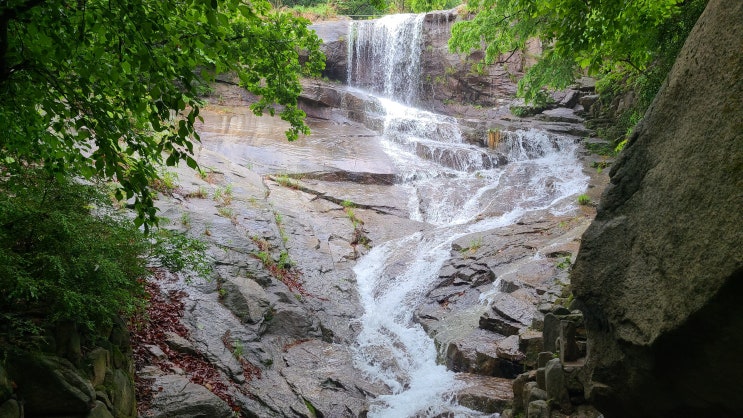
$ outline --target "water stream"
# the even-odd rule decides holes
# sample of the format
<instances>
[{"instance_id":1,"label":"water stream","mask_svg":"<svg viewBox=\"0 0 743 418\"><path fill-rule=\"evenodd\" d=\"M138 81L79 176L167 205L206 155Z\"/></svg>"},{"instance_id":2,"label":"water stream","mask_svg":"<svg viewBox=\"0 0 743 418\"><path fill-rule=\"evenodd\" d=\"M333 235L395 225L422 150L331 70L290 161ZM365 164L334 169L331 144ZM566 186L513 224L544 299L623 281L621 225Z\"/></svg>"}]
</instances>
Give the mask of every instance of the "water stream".
<instances>
[{"instance_id":1,"label":"water stream","mask_svg":"<svg viewBox=\"0 0 743 418\"><path fill-rule=\"evenodd\" d=\"M417 233L378 245L359 261L355 268L361 301L365 312L359 320L362 326L355 351L355 365L371 378L385 383L393 393L373 398L369 417L396 417L435 416L444 412L459 416L483 416L456 404L453 398L459 384L454 374L438 363L434 342L413 319L413 313L433 284L443 263L448 259L452 242L467 234L485 231L514 223L527 214L539 211L562 213L574 207L575 195L584 191L587 181L577 160L575 144L570 140L534 130L518 132L508 136L501 148L502 155L486 149L464 143L455 119L414 108L418 78L421 30L423 15L394 15L374 21L351 23L349 37L349 80L353 86L371 90L379 99L386 112L383 131L383 147L393 160L399 172L398 181L408 188L410 217L436 226L433 230Z\"/></svg>"}]
</instances>

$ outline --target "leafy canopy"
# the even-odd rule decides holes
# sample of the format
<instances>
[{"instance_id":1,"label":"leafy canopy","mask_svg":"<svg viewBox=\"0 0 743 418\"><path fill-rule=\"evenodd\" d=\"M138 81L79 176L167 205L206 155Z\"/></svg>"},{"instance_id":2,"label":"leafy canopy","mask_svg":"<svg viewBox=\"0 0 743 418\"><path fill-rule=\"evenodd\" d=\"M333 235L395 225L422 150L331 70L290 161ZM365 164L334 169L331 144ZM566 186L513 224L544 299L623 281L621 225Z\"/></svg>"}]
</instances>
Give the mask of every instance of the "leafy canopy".
<instances>
[{"instance_id":1,"label":"leafy canopy","mask_svg":"<svg viewBox=\"0 0 743 418\"><path fill-rule=\"evenodd\" d=\"M0 133L0 165L14 173L31 164L42 164L49 173L61 176L68 174L89 178L100 176L118 181L117 199L133 198L138 213L137 224L157 224L149 183L158 177L156 167L163 162L171 166L183 161L194 169L193 145L199 138L194 129L201 105L199 95L218 74L230 72L236 74L241 86L260 97L251 107L256 114L277 113L291 124L286 136L291 140L308 131L303 113L297 106L301 73L318 73L324 64L317 36L306 28L308 22L285 13L274 12L266 0L10 0L0 3L0 118L4 126ZM303 66L300 62L300 49L310 57Z\"/></svg>"},{"instance_id":2,"label":"leafy canopy","mask_svg":"<svg viewBox=\"0 0 743 418\"><path fill-rule=\"evenodd\" d=\"M519 94L529 100L537 99L543 86L557 89L567 87L581 69L593 75L607 73L621 67L637 73L645 72L653 63L659 51L665 23L679 14L687 3L700 3L696 1L666 0L469 0L468 10L475 14L472 20L457 23L453 28L449 45L453 51L468 52L485 46L485 62L493 63L502 55L518 49L524 49L529 39L536 38L541 41L544 51L540 61L529 69L519 84Z\"/></svg>"}]
</instances>

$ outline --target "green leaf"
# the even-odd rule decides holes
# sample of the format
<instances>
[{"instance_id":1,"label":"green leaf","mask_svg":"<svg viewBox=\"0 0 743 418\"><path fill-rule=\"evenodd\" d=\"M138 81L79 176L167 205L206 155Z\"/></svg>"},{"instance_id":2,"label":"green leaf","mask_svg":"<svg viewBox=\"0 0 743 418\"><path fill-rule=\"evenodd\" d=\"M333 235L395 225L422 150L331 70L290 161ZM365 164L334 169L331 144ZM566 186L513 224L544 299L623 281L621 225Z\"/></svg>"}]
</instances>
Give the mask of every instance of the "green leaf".
<instances>
[{"instance_id":1,"label":"green leaf","mask_svg":"<svg viewBox=\"0 0 743 418\"><path fill-rule=\"evenodd\" d=\"M191 157L190 156L186 157L187 166L194 170L198 168L198 165L196 161Z\"/></svg>"}]
</instances>

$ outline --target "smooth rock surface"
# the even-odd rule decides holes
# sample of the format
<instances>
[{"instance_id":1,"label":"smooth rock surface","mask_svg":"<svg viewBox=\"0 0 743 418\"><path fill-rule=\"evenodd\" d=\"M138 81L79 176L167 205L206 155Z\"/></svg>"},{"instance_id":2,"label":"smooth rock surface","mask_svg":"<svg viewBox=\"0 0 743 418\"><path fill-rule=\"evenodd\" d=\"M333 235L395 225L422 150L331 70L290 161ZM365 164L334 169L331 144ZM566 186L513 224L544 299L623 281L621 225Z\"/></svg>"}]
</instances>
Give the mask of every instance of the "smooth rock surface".
<instances>
[{"instance_id":1,"label":"smooth rock surface","mask_svg":"<svg viewBox=\"0 0 743 418\"><path fill-rule=\"evenodd\" d=\"M233 416L232 411L227 403L220 399L205 387L191 383L187 378L177 375L165 375L155 379L153 383L153 407L149 412L149 416L157 418L189 418L194 417L227 418Z\"/></svg>"}]
</instances>

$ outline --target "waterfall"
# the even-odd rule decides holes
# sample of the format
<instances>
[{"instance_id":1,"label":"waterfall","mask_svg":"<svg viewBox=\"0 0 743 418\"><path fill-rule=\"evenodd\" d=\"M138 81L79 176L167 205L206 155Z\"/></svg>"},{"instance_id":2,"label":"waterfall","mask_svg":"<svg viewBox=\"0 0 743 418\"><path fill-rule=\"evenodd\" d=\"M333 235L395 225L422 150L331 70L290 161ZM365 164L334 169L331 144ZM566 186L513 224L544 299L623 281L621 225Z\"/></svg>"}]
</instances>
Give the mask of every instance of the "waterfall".
<instances>
[{"instance_id":1,"label":"waterfall","mask_svg":"<svg viewBox=\"0 0 743 418\"><path fill-rule=\"evenodd\" d=\"M464 235L510 225L529 212L545 210L558 213L574 207L574 195L585 190L586 178L577 162L576 147L572 141L535 130L517 131L506 135L500 146L501 154L464 142L456 119L415 108L420 70L421 32L424 15L391 15L375 21L350 23L348 79L351 86L369 90L376 96L385 114L382 130L383 144L399 170L398 182L409 190L410 218L436 226L432 230L417 233L377 245L354 267L364 314L359 320L361 328L355 349L355 365L371 378L386 384L392 393L371 399L370 417L381 417L487 416L458 405L453 396L460 384L453 373L438 363L437 352L434 342L419 325L413 322L413 313L437 279L439 270L449 256L452 242Z\"/></svg>"},{"instance_id":2,"label":"waterfall","mask_svg":"<svg viewBox=\"0 0 743 418\"><path fill-rule=\"evenodd\" d=\"M408 104L415 104L418 94L420 70L420 56L422 45L422 30L424 14L396 14L369 21L354 21L350 23L348 47L348 82L351 86L366 89L389 98Z\"/></svg>"}]
</instances>

